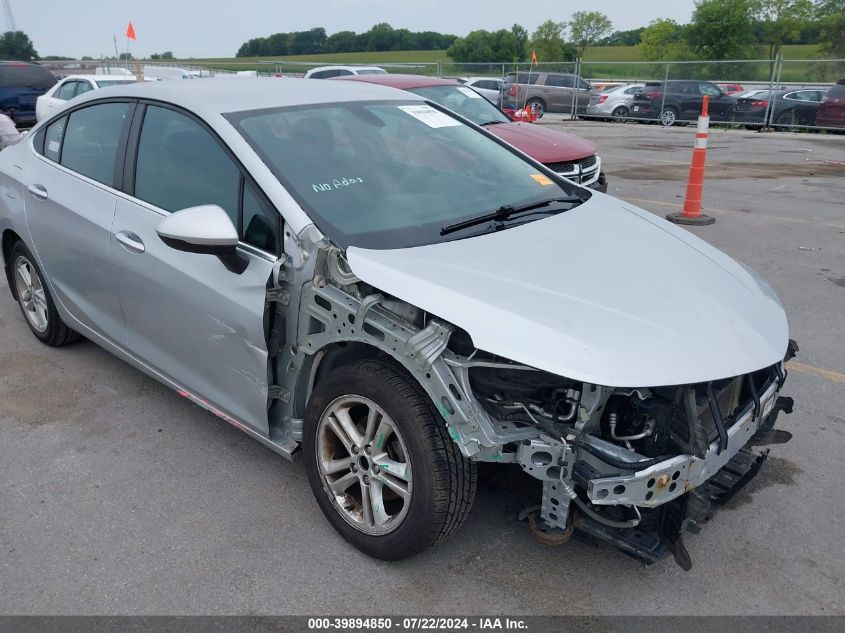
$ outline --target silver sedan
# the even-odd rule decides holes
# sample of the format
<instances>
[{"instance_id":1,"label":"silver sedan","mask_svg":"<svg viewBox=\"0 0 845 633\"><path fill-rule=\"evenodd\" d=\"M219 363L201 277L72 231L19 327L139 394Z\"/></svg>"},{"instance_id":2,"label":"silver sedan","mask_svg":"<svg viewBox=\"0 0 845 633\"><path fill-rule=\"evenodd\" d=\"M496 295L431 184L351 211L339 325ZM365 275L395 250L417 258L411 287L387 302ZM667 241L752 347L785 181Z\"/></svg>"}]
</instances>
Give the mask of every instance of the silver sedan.
<instances>
[{"instance_id":1,"label":"silver sedan","mask_svg":"<svg viewBox=\"0 0 845 633\"><path fill-rule=\"evenodd\" d=\"M793 353L783 309L770 287L758 275L672 223L567 180L469 121L417 95L368 83L257 79L128 85L92 91L56 109L21 142L0 152L0 236L9 286L35 339L53 347L88 338L287 458L301 457L318 505L339 533L362 551L385 560L409 557L455 532L471 510L480 462L511 465L534 480L527 511L538 534L559 542L577 527L651 563L670 552L688 568L682 532L707 520L714 499L751 479L763 458L750 447L767 443L779 412L791 410L790 400L777 396L784 383L783 356Z\"/></svg>"},{"instance_id":2,"label":"silver sedan","mask_svg":"<svg viewBox=\"0 0 845 633\"><path fill-rule=\"evenodd\" d=\"M586 110L586 116L593 118L604 119L616 121L624 121L628 117L633 97L645 84L626 84L611 88L598 94L592 95Z\"/></svg>"}]
</instances>

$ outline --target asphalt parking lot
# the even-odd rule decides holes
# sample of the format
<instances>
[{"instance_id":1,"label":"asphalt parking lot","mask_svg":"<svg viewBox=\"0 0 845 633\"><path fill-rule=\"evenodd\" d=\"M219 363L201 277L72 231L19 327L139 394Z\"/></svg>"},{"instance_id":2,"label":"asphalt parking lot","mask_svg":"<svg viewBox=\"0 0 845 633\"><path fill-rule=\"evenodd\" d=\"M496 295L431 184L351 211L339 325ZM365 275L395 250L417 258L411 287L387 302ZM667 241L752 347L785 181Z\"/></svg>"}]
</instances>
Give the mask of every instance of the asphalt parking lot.
<instances>
[{"instance_id":1,"label":"asphalt parking lot","mask_svg":"<svg viewBox=\"0 0 845 633\"><path fill-rule=\"evenodd\" d=\"M795 434L791 443L774 447L762 473L699 534L686 539L695 567L686 573L669 560L648 568L614 550L573 539L558 547L542 546L516 518L515 500L496 488L482 488L468 522L450 541L413 559L395 564L375 561L354 550L335 533L314 503L302 466L284 459L88 342L60 349L42 347L28 332L2 278L0 292L0 614L494 614L845 614L845 488L842 475L845 427L845 136L765 133L713 129L711 133L704 201L716 224L691 230L764 274L782 298L801 349L784 392L797 400L795 414L781 417L780 426ZM597 141L610 183L608 192L662 216L680 209L695 129L579 122L545 123ZM649 280L630 278L631 285L648 285Z\"/></svg>"}]
</instances>

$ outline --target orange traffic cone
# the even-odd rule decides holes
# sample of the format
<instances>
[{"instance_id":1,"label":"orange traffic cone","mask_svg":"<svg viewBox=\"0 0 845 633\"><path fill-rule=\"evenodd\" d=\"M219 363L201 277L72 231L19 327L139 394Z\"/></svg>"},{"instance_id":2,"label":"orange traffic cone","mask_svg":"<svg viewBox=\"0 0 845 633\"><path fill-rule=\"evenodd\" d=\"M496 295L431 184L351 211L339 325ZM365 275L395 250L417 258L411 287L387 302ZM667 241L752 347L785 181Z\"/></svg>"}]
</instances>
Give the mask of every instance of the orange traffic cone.
<instances>
[{"instance_id":1,"label":"orange traffic cone","mask_svg":"<svg viewBox=\"0 0 845 633\"><path fill-rule=\"evenodd\" d=\"M702 199L709 123L708 107L709 103L709 97L704 95L701 114L698 119L698 126L682 213L667 214L666 219L677 224L694 225L708 225L715 223L715 218L701 214Z\"/></svg>"}]
</instances>

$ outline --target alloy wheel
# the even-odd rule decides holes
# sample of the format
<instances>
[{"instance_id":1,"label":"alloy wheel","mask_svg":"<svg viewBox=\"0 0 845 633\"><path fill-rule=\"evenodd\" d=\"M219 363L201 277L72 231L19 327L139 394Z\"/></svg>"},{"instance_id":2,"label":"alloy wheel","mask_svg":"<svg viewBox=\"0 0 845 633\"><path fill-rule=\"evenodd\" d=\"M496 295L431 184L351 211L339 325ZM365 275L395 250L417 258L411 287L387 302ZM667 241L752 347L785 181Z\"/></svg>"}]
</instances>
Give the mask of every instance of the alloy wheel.
<instances>
[{"instance_id":1,"label":"alloy wheel","mask_svg":"<svg viewBox=\"0 0 845 633\"><path fill-rule=\"evenodd\" d=\"M404 439L390 416L373 401L358 395L345 395L334 400L325 410L319 421L316 436L316 459L324 490L335 509L354 528L368 535L381 536L391 532L399 526L407 514L413 492L410 461Z\"/></svg>"},{"instance_id":2,"label":"alloy wheel","mask_svg":"<svg viewBox=\"0 0 845 633\"><path fill-rule=\"evenodd\" d=\"M674 125L677 119L675 111L671 109L666 109L661 112L661 121L664 126L670 126Z\"/></svg>"},{"instance_id":3,"label":"alloy wheel","mask_svg":"<svg viewBox=\"0 0 845 633\"><path fill-rule=\"evenodd\" d=\"M41 333L46 332L49 324L47 301L43 283L36 269L26 256L20 256L15 260L14 267L16 289L21 307L27 320L34 329Z\"/></svg>"}]
</instances>

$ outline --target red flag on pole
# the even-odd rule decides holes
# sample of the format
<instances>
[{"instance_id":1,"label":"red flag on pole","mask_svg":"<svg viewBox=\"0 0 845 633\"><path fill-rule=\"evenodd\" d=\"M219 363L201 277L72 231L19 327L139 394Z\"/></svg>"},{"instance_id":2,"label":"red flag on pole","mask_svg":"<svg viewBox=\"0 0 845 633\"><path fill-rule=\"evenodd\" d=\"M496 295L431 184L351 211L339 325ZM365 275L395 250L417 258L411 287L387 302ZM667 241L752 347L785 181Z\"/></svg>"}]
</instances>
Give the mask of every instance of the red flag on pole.
<instances>
[{"instance_id":1,"label":"red flag on pole","mask_svg":"<svg viewBox=\"0 0 845 633\"><path fill-rule=\"evenodd\" d=\"M531 60L533 64L536 64L538 61L537 56L535 51L532 51L532 58ZM130 26L131 28L131 24L130 22Z\"/></svg>"},{"instance_id":2,"label":"red flag on pole","mask_svg":"<svg viewBox=\"0 0 845 633\"><path fill-rule=\"evenodd\" d=\"M130 21L127 28L126 32L126 36L128 39L137 40L134 28L132 22Z\"/></svg>"}]
</instances>

